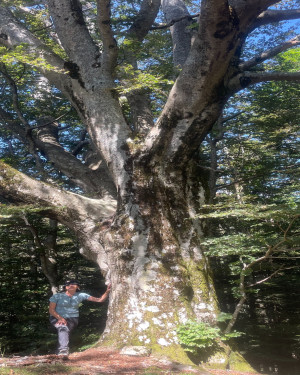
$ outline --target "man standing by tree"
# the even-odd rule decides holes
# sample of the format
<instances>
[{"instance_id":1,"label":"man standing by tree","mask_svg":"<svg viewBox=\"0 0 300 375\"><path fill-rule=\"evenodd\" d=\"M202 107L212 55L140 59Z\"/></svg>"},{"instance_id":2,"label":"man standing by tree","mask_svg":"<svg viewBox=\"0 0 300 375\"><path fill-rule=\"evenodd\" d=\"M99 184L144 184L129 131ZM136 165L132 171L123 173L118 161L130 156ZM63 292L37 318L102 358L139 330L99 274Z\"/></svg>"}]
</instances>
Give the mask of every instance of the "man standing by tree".
<instances>
[{"instance_id":1,"label":"man standing by tree","mask_svg":"<svg viewBox=\"0 0 300 375\"><path fill-rule=\"evenodd\" d=\"M55 294L50 298L49 311L51 324L57 329L58 337L58 343L57 354L63 356L68 356L69 352L69 339L71 331L78 325L79 315L79 306L82 301L86 300L94 302L104 302L108 297L111 288L109 284L106 291L100 298L93 297L86 293L77 292L80 288L79 282L75 280L71 280L66 282L64 286L65 292L61 293Z\"/></svg>"}]
</instances>

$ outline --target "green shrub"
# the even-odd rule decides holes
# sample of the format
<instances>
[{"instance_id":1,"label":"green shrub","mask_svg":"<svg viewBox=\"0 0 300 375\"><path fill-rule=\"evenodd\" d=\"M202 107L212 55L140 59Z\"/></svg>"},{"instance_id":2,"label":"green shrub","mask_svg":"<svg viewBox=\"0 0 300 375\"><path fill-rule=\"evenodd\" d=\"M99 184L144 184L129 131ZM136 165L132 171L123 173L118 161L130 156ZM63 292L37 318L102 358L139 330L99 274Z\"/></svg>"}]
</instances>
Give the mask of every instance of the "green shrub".
<instances>
[{"instance_id":1,"label":"green shrub","mask_svg":"<svg viewBox=\"0 0 300 375\"><path fill-rule=\"evenodd\" d=\"M212 327L206 323L193 321L188 321L188 322L178 327L177 331L179 342L182 346L184 350L195 354L199 352L200 349L205 350L214 346L218 346L218 341L224 341L234 337L239 337L243 333L235 331L231 333L226 334L222 334L220 328L216 327Z\"/></svg>"},{"instance_id":2,"label":"green shrub","mask_svg":"<svg viewBox=\"0 0 300 375\"><path fill-rule=\"evenodd\" d=\"M196 353L199 349L203 349L211 347L215 345L218 338L220 338L220 329L216 327L212 327L205 323L200 322L200 323L193 321L188 321L188 322L178 327L177 332L179 339L180 344L183 346L184 350L189 352Z\"/></svg>"}]
</instances>

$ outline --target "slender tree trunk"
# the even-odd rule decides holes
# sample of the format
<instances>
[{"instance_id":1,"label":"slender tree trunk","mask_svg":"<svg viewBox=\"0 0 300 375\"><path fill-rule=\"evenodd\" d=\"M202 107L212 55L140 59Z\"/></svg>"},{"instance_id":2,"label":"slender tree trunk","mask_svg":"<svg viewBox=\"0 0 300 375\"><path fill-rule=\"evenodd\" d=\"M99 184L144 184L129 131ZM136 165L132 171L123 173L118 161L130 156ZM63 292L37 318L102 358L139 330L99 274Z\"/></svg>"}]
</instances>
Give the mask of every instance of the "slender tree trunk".
<instances>
[{"instance_id":1,"label":"slender tree trunk","mask_svg":"<svg viewBox=\"0 0 300 375\"><path fill-rule=\"evenodd\" d=\"M58 289L58 284L57 261L56 245L57 235L57 221L49 219L49 224L50 228L49 233L44 243L42 243L37 230L28 220L28 219L24 213L23 219L27 227L31 233L33 238L35 253L39 258L41 265L42 271L51 286L51 290L53 294L57 293Z\"/></svg>"}]
</instances>

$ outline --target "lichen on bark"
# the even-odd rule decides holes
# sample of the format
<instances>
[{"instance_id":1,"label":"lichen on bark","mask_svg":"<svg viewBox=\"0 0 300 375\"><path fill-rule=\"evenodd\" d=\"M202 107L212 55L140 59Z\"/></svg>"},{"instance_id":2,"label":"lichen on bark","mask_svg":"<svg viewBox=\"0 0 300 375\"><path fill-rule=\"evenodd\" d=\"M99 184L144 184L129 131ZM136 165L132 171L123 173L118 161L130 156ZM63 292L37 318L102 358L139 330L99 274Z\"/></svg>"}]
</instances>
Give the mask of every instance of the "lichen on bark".
<instances>
[{"instance_id":1,"label":"lichen on bark","mask_svg":"<svg viewBox=\"0 0 300 375\"><path fill-rule=\"evenodd\" d=\"M192 318L212 323L216 321L217 308L216 297L207 261L201 251L200 222L195 226L196 219L191 220L203 198L199 196L199 190L193 204L191 194L187 194L186 175L180 177L176 171L170 171L168 178L160 179L160 170L155 174L148 175L147 168L135 168L131 188L134 193L134 201L125 202L123 210L115 220L109 233L109 241L114 248L113 253L108 262L113 274L113 290L111 294L107 326L102 338L102 342L113 342L118 346L139 345L151 347L152 352L168 354L174 360L180 358L181 362L190 363L190 359L179 344L177 333L177 327Z\"/></svg>"}]
</instances>

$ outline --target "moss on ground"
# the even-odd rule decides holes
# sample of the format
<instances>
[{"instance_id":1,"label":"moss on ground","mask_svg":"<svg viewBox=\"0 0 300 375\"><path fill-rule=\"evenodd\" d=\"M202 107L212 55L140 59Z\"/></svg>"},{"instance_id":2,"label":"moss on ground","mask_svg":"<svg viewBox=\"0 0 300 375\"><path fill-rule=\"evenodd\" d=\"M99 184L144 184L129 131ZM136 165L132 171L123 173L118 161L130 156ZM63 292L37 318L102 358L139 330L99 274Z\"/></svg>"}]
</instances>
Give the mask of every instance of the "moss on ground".
<instances>
[{"instance_id":1,"label":"moss on ground","mask_svg":"<svg viewBox=\"0 0 300 375\"><path fill-rule=\"evenodd\" d=\"M233 352L233 350L230 354L229 359L229 366L230 370L232 370L244 372L251 372L256 373L256 372L243 357L242 355L237 352Z\"/></svg>"}]
</instances>

